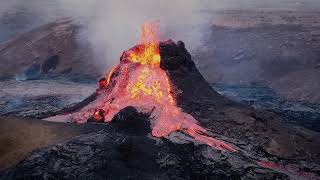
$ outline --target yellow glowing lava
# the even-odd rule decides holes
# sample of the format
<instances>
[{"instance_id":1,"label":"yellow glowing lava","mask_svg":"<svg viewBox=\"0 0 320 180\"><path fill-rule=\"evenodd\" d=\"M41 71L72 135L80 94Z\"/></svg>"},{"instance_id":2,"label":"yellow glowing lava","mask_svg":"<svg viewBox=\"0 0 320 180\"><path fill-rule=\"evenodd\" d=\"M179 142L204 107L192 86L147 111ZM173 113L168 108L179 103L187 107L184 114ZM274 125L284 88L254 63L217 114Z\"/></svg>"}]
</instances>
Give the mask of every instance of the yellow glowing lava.
<instances>
[{"instance_id":1,"label":"yellow glowing lava","mask_svg":"<svg viewBox=\"0 0 320 180\"><path fill-rule=\"evenodd\" d=\"M159 48L158 29L158 25L155 23L144 23L141 28L141 45L137 47L138 48L134 51L130 52L129 57L131 58L129 58L132 62L137 63L144 65L148 64L149 65L159 65L160 63L160 55Z\"/></svg>"}]
</instances>

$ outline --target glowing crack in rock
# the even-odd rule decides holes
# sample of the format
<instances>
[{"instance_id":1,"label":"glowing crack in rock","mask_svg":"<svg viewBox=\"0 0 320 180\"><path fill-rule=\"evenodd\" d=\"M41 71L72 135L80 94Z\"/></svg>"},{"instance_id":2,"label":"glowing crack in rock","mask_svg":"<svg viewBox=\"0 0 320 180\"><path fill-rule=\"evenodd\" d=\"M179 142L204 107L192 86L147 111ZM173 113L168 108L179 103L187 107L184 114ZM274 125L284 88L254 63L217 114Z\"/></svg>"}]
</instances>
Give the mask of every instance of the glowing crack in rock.
<instances>
[{"instance_id":1,"label":"glowing crack in rock","mask_svg":"<svg viewBox=\"0 0 320 180\"><path fill-rule=\"evenodd\" d=\"M151 117L152 135L156 137L164 137L175 131L181 131L188 134L197 140L219 150L234 152L238 151L233 146L229 145L222 141L208 136L206 130L199 125L197 120L190 115L184 112L177 106L168 76L164 70L160 68L160 58L159 42L157 32L158 26L153 23L145 23L142 27L142 38L140 44L127 51L122 55L120 64L112 69L106 78L99 81L100 90L98 90L99 96L96 100L79 112L67 116L74 122L84 123L92 116L98 121L110 122L115 115L122 109L129 106L133 106L142 112L151 112Z\"/></svg>"}]
</instances>

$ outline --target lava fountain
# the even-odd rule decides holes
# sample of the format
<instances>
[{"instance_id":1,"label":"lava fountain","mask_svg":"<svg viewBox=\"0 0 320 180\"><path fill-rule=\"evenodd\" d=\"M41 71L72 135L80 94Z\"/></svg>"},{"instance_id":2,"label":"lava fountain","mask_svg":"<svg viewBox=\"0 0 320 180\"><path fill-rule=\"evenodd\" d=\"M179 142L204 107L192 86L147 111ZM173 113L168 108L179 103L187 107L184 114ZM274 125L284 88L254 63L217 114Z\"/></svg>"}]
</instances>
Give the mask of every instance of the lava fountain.
<instances>
[{"instance_id":1,"label":"lava fountain","mask_svg":"<svg viewBox=\"0 0 320 180\"><path fill-rule=\"evenodd\" d=\"M199 125L198 121L188 114L184 112L177 105L170 81L165 71L159 67L161 59L159 47L158 29L158 25L154 23L143 23L141 30L141 37L140 44L123 53L120 64L113 68L107 76L99 81L98 98L89 105L83 108L78 112L64 116L74 122L83 123L92 117L98 122L110 122L115 115L122 109L131 105L141 112L147 112L151 114L150 118L152 129L152 135L155 137L164 137L175 131L182 131L197 140L219 150L234 152L238 151L232 146L227 144L223 141L208 136L206 130Z\"/></svg>"}]
</instances>

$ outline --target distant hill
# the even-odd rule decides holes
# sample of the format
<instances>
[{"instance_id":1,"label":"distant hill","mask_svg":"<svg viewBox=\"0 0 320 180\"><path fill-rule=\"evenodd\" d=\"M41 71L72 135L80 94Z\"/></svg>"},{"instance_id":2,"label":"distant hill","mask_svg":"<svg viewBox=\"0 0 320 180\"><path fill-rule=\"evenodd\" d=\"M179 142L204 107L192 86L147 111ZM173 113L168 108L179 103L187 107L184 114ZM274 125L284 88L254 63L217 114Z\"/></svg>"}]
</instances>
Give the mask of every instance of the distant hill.
<instances>
[{"instance_id":1,"label":"distant hill","mask_svg":"<svg viewBox=\"0 0 320 180\"><path fill-rule=\"evenodd\" d=\"M36 79L41 76L51 73L60 74L66 74L70 73L75 74L82 74L96 77L102 75L98 72L97 72L91 62L92 58L92 53L89 47L77 42L77 35L78 27L74 25L71 20L65 19L47 24L28 32L18 36L10 40L0 44L0 79L10 79L14 78L23 80L24 79Z\"/></svg>"}]
</instances>

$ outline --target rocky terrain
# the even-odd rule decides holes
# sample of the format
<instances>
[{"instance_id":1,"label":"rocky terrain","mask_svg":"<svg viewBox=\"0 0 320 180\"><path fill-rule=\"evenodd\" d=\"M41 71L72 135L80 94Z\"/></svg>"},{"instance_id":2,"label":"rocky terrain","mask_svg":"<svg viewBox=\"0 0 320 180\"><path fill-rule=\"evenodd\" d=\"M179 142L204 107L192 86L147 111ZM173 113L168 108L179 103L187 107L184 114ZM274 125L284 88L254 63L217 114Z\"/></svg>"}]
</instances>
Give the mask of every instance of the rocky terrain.
<instances>
[{"instance_id":1,"label":"rocky terrain","mask_svg":"<svg viewBox=\"0 0 320 180\"><path fill-rule=\"evenodd\" d=\"M211 30L204 37L203 47L199 47L197 52L193 52L197 64L201 72L209 82L215 82L233 84L240 84L261 83L270 86L287 99L314 102L319 102L320 82L318 78L320 75L319 61L320 35L319 29L320 25L319 12L315 11L291 10L293 11L253 10L249 11L241 10L230 10L213 14L211 20Z\"/></svg>"},{"instance_id":2,"label":"rocky terrain","mask_svg":"<svg viewBox=\"0 0 320 180\"><path fill-rule=\"evenodd\" d=\"M0 82L0 86L3 87L0 91L0 116L6 116L10 115L24 117L42 118L47 117L52 115L56 112L62 111L64 109L82 101L94 93L96 88L95 84L81 83L72 82L64 79L56 80L43 80L21 81L17 81L13 80Z\"/></svg>"},{"instance_id":3,"label":"rocky terrain","mask_svg":"<svg viewBox=\"0 0 320 180\"><path fill-rule=\"evenodd\" d=\"M216 84L212 84L212 86L218 93L223 95L235 101L254 108L261 111L270 111L274 113L283 118L287 122L299 125L315 131L320 131L319 121L320 119L320 104L311 103L295 101L289 101L283 98L272 89L269 87L261 85L236 85Z\"/></svg>"},{"instance_id":4,"label":"rocky terrain","mask_svg":"<svg viewBox=\"0 0 320 180\"><path fill-rule=\"evenodd\" d=\"M169 41L161 45L161 66L167 73L171 82L180 93L177 97L178 104L186 112L192 114L208 132L210 136L223 140L237 147L237 152L227 152L218 150L194 140L182 132L173 133L163 138L155 138L150 135L151 130L150 117L146 114L140 113L132 107L128 107L120 111L114 118L110 124L106 125L104 130L80 136L68 141L35 151L13 168L2 173L0 177L4 179L46 178L53 179L124 179L213 179L318 179L320 166L318 165L319 157L319 134L302 128L283 123L274 113L258 112L251 108L231 101L215 92L200 74L194 65L189 54L181 42L177 44Z\"/></svg>"},{"instance_id":5,"label":"rocky terrain","mask_svg":"<svg viewBox=\"0 0 320 180\"><path fill-rule=\"evenodd\" d=\"M82 125L76 124L71 124L53 123L44 121L40 121L36 119L17 117L7 116L5 117L0 117L0 160L0 171L10 167L14 166L25 158L31 152L38 148L44 148L44 147L69 140L77 136L94 132L98 131L104 128L104 127L97 124L86 124Z\"/></svg>"},{"instance_id":6,"label":"rocky terrain","mask_svg":"<svg viewBox=\"0 0 320 180\"><path fill-rule=\"evenodd\" d=\"M81 136L62 144L55 145L35 152L30 156L19 164L16 168L9 171L1 178L5 179L7 178L22 179L28 178L70 179L146 179L202 179L208 178L212 179L237 179L244 178L248 179L261 178L269 178L288 179L288 176L258 166L253 163L246 162L246 158L242 158L235 155L222 153L203 145L194 145L191 139L181 134L176 134L172 136L175 138L179 137L185 140L179 140L180 142L173 143L165 139L155 139L148 136L151 130L147 120L134 109L129 108L124 110L114 119L112 124L108 126L102 131Z\"/></svg>"},{"instance_id":7,"label":"rocky terrain","mask_svg":"<svg viewBox=\"0 0 320 180\"><path fill-rule=\"evenodd\" d=\"M79 74L94 77L101 76L91 62L92 58L91 50L88 46L84 47L82 45L77 34L78 27L68 19L63 19L42 26L31 31L16 37L0 44L0 60L1 64L0 69L0 78L4 80L9 79L25 80L38 79L50 75L59 74L57 75L66 74Z\"/></svg>"}]
</instances>

